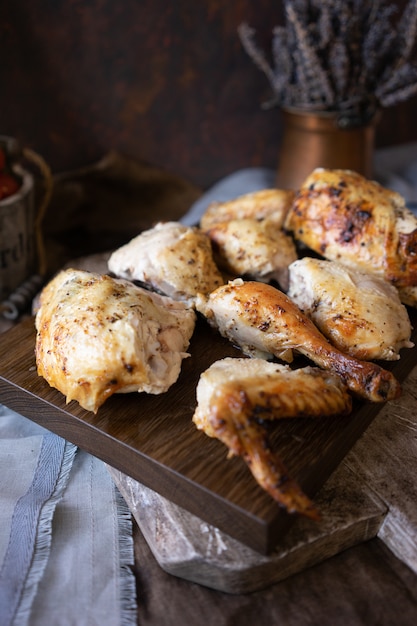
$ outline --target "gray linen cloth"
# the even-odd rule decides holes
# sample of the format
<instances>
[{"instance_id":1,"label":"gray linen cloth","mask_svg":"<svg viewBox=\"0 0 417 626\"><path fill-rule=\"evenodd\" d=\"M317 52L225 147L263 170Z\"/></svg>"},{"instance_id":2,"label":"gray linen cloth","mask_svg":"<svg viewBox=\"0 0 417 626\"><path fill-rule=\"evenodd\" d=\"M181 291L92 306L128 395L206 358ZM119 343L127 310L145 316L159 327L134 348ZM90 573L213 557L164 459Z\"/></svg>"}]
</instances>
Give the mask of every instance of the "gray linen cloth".
<instances>
[{"instance_id":1,"label":"gray linen cloth","mask_svg":"<svg viewBox=\"0 0 417 626\"><path fill-rule=\"evenodd\" d=\"M77 625L108 626L136 624L135 580L131 568L134 562L131 515L128 507L113 483L104 463L0 404L0 626L43 626L48 623L57 626Z\"/></svg>"}]
</instances>

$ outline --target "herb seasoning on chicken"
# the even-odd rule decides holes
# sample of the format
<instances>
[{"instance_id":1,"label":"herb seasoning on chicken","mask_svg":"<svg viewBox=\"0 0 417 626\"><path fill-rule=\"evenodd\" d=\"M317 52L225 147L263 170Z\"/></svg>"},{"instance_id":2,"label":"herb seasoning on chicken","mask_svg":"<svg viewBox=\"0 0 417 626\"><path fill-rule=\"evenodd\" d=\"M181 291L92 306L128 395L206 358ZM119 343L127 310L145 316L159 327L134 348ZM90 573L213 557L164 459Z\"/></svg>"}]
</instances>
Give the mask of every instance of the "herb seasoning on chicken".
<instances>
[{"instance_id":1,"label":"herb seasoning on chicken","mask_svg":"<svg viewBox=\"0 0 417 626\"><path fill-rule=\"evenodd\" d=\"M378 183L349 170L330 170L318 168L307 177L298 192L292 207L287 215L285 227L292 232L295 238L313 251L330 260L339 261L354 268L375 273L398 287L417 285L417 217L406 207L404 198L398 193L385 188Z\"/></svg>"},{"instance_id":2,"label":"herb seasoning on chicken","mask_svg":"<svg viewBox=\"0 0 417 626\"><path fill-rule=\"evenodd\" d=\"M112 394L142 391L153 394L162 394L177 380L195 325L195 312L183 304L145 290L127 281L79 270L69 269L61 272L46 285L41 294L40 307L36 315L36 359L38 374L67 397L67 401L76 400L84 409L95 412Z\"/></svg>"}]
</instances>

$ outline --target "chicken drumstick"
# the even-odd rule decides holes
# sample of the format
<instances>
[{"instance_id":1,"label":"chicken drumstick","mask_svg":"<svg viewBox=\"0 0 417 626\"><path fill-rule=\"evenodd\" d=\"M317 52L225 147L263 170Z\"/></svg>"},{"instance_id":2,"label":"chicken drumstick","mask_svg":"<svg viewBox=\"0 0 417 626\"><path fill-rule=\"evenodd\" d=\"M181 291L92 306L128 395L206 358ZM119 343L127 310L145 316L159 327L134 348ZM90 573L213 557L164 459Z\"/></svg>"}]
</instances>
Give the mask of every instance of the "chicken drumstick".
<instances>
[{"instance_id":1,"label":"chicken drumstick","mask_svg":"<svg viewBox=\"0 0 417 626\"><path fill-rule=\"evenodd\" d=\"M401 392L400 385L392 373L371 362L362 361L343 353L331 345L314 324L289 297L273 286L259 282L237 279L216 289L206 298L200 297L197 302L197 308L220 333L239 346L245 354L269 359L274 356L289 363L293 360L293 351L304 355L323 369L329 370L339 375L351 391L363 398L375 402L382 402L398 397Z\"/></svg>"}]
</instances>

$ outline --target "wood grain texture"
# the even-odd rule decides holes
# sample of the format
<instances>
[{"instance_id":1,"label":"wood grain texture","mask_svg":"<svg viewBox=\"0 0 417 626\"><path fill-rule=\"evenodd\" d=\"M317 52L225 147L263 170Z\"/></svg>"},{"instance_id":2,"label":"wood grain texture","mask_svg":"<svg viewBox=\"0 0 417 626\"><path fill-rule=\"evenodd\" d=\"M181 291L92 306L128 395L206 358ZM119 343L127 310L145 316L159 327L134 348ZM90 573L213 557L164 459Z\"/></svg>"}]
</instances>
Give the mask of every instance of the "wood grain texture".
<instances>
[{"instance_id":1,"label":"wood grain texture","mask_svg":"<svg viewBox=\"0 0 417 626\"><path fill-rule=\"evenodd\" d=\"M186 624L210 626L252 626L256 625L315 626L415 626L417 611L417 592L416 577L404 564L397 560L379 540L371 540L347 550L334 557L262 590L248 594L231 595L204 587L167 574L160 568L140 530L135 528L136 573L138 584L138 626L171 626L175 624Z\"/></svg>"},{"instance_id":2,"label":"wood grain texture","mask_svg":"<svg viewBox=\"0 0 417 626\"><path fill-rule=\"evenodd\" d=\"M116 4L108 0L80 2L58 0L45 6L41 1L35 0L24 9L14 2L7 0L0 5L0 32L2 36L2 53L9 62L2 67L2 83L8 85L7 94L0 90L0 106L3 132L19 137L24 144L36 147L55 171L63 171L90 164L111 149L145 160L172 171L197 184L206 186L236 168L268 161L275 165L280 129L279 110L265 112L260 104L271 97L270 85L245 52L237 34L237 26L245 19L259 30L259 36L266 49L271 47L272 27L282 19L282 6L262 0L255 4L247 0L224 3L213 0L198 2L180 0L173 5L152 0L128 0Z\"/></svg>"},{"instance_id":3,"label":"wood grain texture","mask_svg":"<svg viewBox=\"0 0 417 626\"><path fill-rule=\"evenodd\" d=\"M227 593L250 593L263 589L330 558L344 550L376 536L386 515L387 509L383 502L368 491L366 486L343 462L317 495L317 504L322 512L323 518L320 524L310 524L306 519L298 519L289 531L279 541L270 555L262 555L181 508L131 478L109 466L109 472L126 501L156 559L163 570L175 576Z\"/></svg>"},{"instance_id":4,"label":"wood grain texture","mask_svg":"<svg viewBox=\"0 0 417 626\"><path fill-rule=\"evenodd\" d=\"M294 521L257 485L243 462L238 458L227 460L225 447L218 441L207 437L196 429L191 421L195 406L195 389L200 373L217 358L238 353L203 321L198 326L190 346L191 357L185 360L179 380L167 393L160 396L133 394L113 396L102 406L97 415L85 411L75 403L65 404L65 398L37 375L34 357L35 332L33 319L29 318L3 335L0 348L0 402L67 439L180 506L261 553L269 553ZM357 403L351 416L318 419L282 420L274 424L270 440L292 474L310 496L314 496L382 407L378 404ZM391 367L401 381L415 365L415 350L408 350Z\"/></svg>"},{"instance_id":5,"label":"wood grain texture","mask_svg":"<svg viewBox=\"0 0 417 626\"><path fill-rule=\"evenodd\" d=\"M417 466L417 367L415 367L404 382L404 395L385 406L362 438L358 441L348 457L348 463L362 483L368 484L373 491L388 506L388 513L378 533L378 537L391 549L394 554L417 574L417 484L415 479Z\"/></svg>"},{"instance_id":6,"label":"wood grain texture","mask_svg":"<svg viewBox=\"0 0 417 626\"><path fill-rule=\"evenodd\" d=\"M273 26L283 23L283 2L236 0L232 2L180 0L174 4L158 0L90 1L58 0L46 4L40 0L25 3L3 0L0 4L0 32L4 62L1 69L2 85L7 86L0 90L0 107L3 133L15 136L44 156L54 172L72 169L90 164L112 149L165 168L204 188L239 168L251 166L276 166L282 135L283 122L279 108L264 110L261 105L272 97L269 82L245 52L237 34L237 26L245 20L255 29L257 42L270 59ZM377 146L383 146L417 140L415 98L385 110L377 131ZM397 4L404 6L404 0L397 0Z\"/></svg>"}]
</instances>

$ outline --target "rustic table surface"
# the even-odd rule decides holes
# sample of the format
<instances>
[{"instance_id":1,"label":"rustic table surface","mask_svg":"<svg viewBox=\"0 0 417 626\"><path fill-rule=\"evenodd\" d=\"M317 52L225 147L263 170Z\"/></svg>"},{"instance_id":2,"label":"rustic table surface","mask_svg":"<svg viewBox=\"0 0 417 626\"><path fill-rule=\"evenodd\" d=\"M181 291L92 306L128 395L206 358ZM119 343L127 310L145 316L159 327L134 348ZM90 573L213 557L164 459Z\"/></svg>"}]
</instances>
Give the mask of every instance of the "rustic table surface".
<instances>
[{"instance_id":1,"label":"rustic table surface","mask_svg":"<svg viewBox=\"0 0 417 626\"><path fill-rule=\"evenodd\" d=\"M415 626L417 615L417 577L377 539L354 547L324 562L275 585L265 590L243 595L231 595L215 591L166 574L155 561L138 529L135 533L136 574L138 599L138 624L157 626L180 624L204 624L208 626L252 626L256 624L284 624L288 626L320 625L325 626L393 626Z\"/></svg>"}]
</instances>

